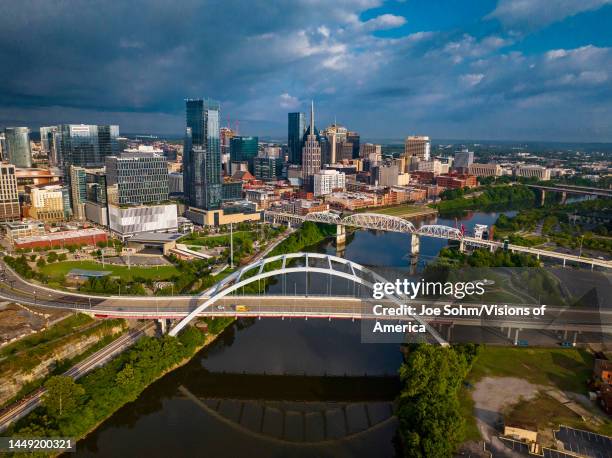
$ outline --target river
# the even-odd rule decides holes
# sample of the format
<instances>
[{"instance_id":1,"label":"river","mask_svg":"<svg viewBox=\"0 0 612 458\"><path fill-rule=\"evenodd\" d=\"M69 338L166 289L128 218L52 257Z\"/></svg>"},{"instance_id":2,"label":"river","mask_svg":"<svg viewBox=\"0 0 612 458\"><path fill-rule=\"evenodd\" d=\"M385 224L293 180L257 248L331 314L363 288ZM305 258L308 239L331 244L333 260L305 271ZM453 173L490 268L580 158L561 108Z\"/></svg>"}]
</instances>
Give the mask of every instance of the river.
<instances>
[{"instance_id":1,"label":"river","mask_svg":"<svg viewBox=\"0 0 612 458\"><path fill-rule=\"evenodd\" d=\"M400 387L396 373L403 357L397 344L365 344L360 341L360 323L347 321L269 319L265 320L244 320L226 331L215 343L199 352L188 364L167 375L147 388L137 400L123 407L97 429L77 444L77 456L106 456L189 457L199 455L219 457L253 456L382 457L395 455L394 440L397 424L392 414L392 402ZM343 256L363 265L400 268L410 265L410 239L406 234L359 231L350 236ZM429 262L447 242L424 237L421 242L419 264ZM457 220L469 231L476 224L493 224L499 214L476 212ZM336 254L333 243L327 240L312 249ZM456 221L438 218L437 223L455 227ZM272 292L281 287L278 283L270 287ZM343 288L340 282L334 282L335 288Z\"/></svg>"}]
</instances>

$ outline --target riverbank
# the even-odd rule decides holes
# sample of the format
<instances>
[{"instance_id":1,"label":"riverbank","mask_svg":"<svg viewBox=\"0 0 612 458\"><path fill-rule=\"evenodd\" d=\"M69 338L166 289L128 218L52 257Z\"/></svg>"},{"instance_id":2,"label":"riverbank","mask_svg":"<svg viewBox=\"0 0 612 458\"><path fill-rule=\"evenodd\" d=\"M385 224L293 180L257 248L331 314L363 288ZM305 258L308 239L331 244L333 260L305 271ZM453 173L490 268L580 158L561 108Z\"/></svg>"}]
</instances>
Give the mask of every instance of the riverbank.
<instances>
[{"instance_id":1,"label":"riverbank","mask_svg":"<svg viewBox=\"0 0 612 458\"><path fill-rule=\"evenodd\" d=\"M79 440L87 436L123 406L137 399L147 387L167 374L188 363L197 353L217 339L225 329L234 323L234 318L211 320L209 330L215 330L205 335L195 328L189 328L177 337L164 336L161 340L151 337L144 337L131 348L106 365L95 370L77 382L84 390L84 395L78 399L76 408L59 417L52 415L43 405L8 429L8 434L14 437L36 436L45 437L72 437Z\"/></svg>"},{"instance_id":2,"label":"riverbank","mask_svg":"<svg viewBox=\"0 0 612 458\"><path fill-rule=\"evenodd\" d=\"M494 211L501 208L506 210L511 209L528 208L534 205L536 196L534 192L529 188L523 185L509 185L507 186L485 186L477 195L465 197L461 195L455 198L440 201L432 206L439 211L441 216L452 216L459 215L468 210Z\"/></svg>"}]
</instances>

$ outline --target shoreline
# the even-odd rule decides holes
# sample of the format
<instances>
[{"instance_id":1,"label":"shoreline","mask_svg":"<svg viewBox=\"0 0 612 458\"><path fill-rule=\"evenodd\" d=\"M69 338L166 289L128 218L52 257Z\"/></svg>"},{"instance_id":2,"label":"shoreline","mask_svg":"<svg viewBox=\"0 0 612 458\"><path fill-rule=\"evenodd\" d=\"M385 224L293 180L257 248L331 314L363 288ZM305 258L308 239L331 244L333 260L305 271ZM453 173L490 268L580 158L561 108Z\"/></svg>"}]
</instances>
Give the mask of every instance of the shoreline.
<instances>
[{"instance_id":1,"label":"shoreline","mask_svg":"<svg viewBox=\"0 0 612 458\"><path fill-rule=\"evenodd\" d=\"M216 334L211 334L207 335L203 343L196 348L191 356L185 358L173 366L166 369L159 374L138 393L137 398L150 386L169 373L185 365L191 361L195 355L212 343L230 326L236 322L235 318L225 326ZM75 448L78 442L84 439L97 429L106 421L111 417L119 410L134 401L130 401L119 406L112 412L93 426L86 432L75 440ZM61 456L62 454L68 452L62 452L61 454L52 456Z\"/></svg>"}]
</instances>

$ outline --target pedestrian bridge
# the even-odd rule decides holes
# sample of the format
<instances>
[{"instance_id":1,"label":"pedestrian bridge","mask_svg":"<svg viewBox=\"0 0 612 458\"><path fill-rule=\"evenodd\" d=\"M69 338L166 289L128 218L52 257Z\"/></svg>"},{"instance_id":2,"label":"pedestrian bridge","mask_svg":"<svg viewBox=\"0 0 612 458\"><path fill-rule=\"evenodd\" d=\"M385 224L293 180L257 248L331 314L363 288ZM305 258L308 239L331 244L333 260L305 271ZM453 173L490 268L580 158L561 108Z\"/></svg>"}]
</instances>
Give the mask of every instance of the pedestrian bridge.
<instances>
[{"instance_id":1,"label":"pedestrian bridge","mask_svg":"<svg viewBox=\"0 0 612 458\"><path fill-rule=\"evenodd\" d=\"M273 211L265 211L265 219L273 224L283 223L299 225L306 221L328 224L337 226L336 241L339 247L346 242L346 227L353 227L364 229L403 233L410 235L411 239L411 254L418 255L420 244L420 237L430 237L458 242L459 248L462 252L466 246L485 248L494 251L502 248L512 252L521 252L534 255L538 259L543 258L556 259L566 265L566 262L589 265L593 271L594 267L612 268L612 261L587 257L554 251L512 244L505 244L499 241L483 239L466 235L459 229L443 225L423 225L417 228L412 222L396 216L372 213L358 213L343 217L336 213L330 212L315 212L304 215L299 215Z\"/></svg>"}]
</instances>

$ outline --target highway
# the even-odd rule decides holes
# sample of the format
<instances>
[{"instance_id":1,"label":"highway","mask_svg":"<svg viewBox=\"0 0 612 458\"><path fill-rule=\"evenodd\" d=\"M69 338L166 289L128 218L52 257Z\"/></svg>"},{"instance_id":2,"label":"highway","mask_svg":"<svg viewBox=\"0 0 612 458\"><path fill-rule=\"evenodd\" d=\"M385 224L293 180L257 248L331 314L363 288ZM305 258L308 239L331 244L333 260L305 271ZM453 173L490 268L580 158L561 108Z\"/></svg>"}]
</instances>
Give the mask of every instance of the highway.
<instances>
[{"instance_id":1,"label":"highway","mask_svg":"<svg viewBox=\"0 0 612 458\"><path fill-rule=\"evenodd\" d=\"M209 295L205 293L199 296L147 297L117 296L106 297L76 293L62 292L27 282L8 269L4 271L6 278L13 282L13 289L6 287L0 289L0 298L11 300L27 305L32 305L67 308L91 314L100 318L163 319L180 319L208 299ZM258 295L236 296L229 295L220 299L212 306L202 312L200 316L228 316L292 318L363 319L398 320L394 317L373 315L371 308L374 302L370 297L358 298L350 296L283 295ZM549 328L587 332L601 332L612 333L612 309L571 309L550 306L547 310L545 319L518 317L473 317L431 318L427 321L452 323L471 326L518 327L528 329L542 329ZM433 305L443 305L448 302L420 301L405 302L414 305L426 304ZM235 304L246 305L247 311L235 312ZM532 307L537 304L525 304Z\"/></svg>"},{"instance_id":2,"label":"highway","mask_svg":"<svg viewBox=\"0 0 612 458\"><path fill-rule=\"evenodd\" d=\"M71 377L76 380L83 376L92 370L104 364L138 340L146 331L152 327L152 323L148 323L136 329L132 329L125 334L116 339L108 345L74 366L63 374ZM0 411L0 431L4 430L12 423L25 416L39 406L45 391L43 386L26 397Z\"/></svg>"}]
</instances>

